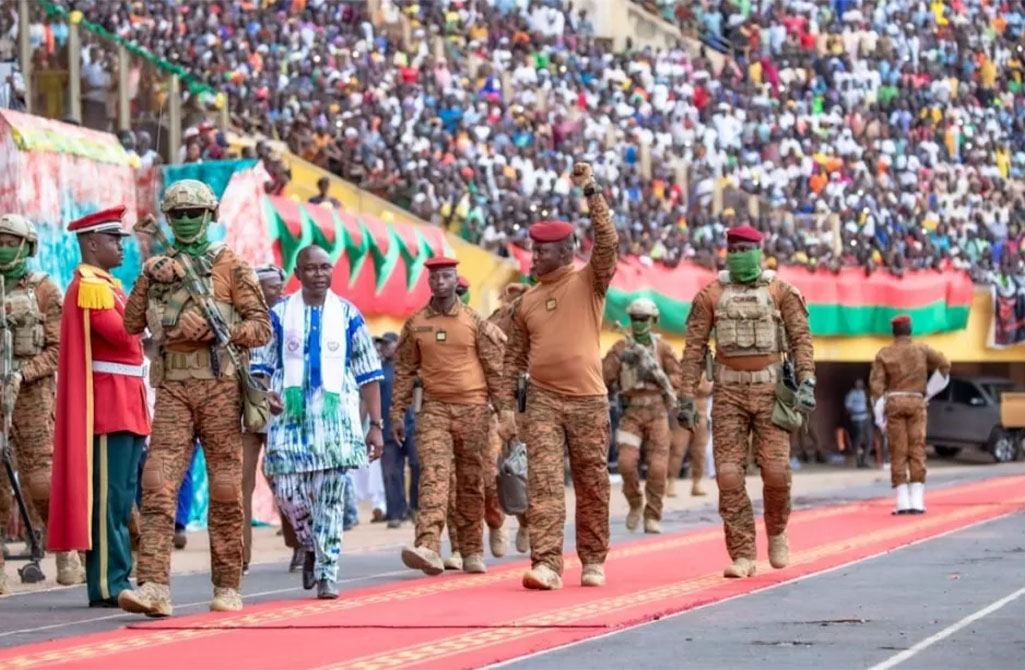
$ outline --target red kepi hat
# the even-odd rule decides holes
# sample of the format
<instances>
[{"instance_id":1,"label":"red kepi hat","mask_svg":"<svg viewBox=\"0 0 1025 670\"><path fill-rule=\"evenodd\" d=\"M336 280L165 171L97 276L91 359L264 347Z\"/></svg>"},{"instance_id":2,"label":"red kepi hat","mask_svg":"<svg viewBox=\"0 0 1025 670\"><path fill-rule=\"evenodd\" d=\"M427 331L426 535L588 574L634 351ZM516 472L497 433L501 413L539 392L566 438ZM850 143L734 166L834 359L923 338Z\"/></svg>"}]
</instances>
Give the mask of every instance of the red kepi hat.
<instances>
[{"instance_id":1,"label":"red kepi hat","mask_svg":"<svg viewBox=\"0 0 1025 670\"><path fill-rule=\"evenodd\" d=\"M891 320L891 326L904 325L910 325L912 320L910 315L903 314L895 317Z\"/></svg>"},{"instance_id":2,"label":"red kepi hat","mask_svg":"<svg viewBox=\"0 0 1025 670\"><path fill-rule=\"evenodd\" d=\"M93 213L69 223L66 230L77 234L100 233L127 236L131 234L122 227L123 217L127 208L123 205L110 208Z\"/></svg>"},{"instance_id":3,"label":"red kepi hat","mask_svg":"<svg viewBox=\"0 0 1025 670\"><path fill-rule=\"evenodd\" d=\"M574 227L569 223L558 221L542 221L534 224L529 228L528 232L531 239L536 242L545 243L559 242L571 236L574 232Z\"/></svg>"},{"instance_id":4,"label":"red kepi hat","mask_svg":"<svg viewBox=\"0 0 1025 670\"><path fill-rule=\"evenodd\" d=\"M455 268L459 263L459 261L455 259L447 257L433 257L424 262L424 266L429 270L435 270L447 268Z\"/></svg>"},{"instance_id":5,"label":"red kepi hat","mask_svg":"<svg viewBox=\"0 0 1025 670\"><path fill-rule=\"evenodd\" d=\"M468 279L462 276L459 276L457 282L457 288L464 289L470 289L470 283Z\"/></svg>"},{"instance_id":6,"label":"red kepi hat","mask_svg":"<svg viewBox=\"0 0 1025 670\"><path fill-rule=\"evenodd\" d=\"M727 242L749 242L760 243L763 238L762 234L752 226L738 226L731 228L727 232Z\"/></svg>"}]
</instances>

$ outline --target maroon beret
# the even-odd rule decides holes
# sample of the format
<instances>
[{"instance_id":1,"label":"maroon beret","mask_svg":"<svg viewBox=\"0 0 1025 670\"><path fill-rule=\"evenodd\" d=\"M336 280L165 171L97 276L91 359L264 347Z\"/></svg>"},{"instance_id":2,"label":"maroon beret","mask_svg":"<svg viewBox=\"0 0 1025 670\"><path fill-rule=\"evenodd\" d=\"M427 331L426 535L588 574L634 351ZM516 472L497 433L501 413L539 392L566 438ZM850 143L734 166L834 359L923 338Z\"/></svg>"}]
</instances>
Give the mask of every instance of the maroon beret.
<instances>
[{"instance_id":1,"label":"maroon beret","mask_svg":"<svg viewBox=\"0 0 1025 670\"><path fill-rule=\"evenodd\" d=\"M442 257L433 257L427 260L423 265L430 270L435 270L447 268L453 268L458 265L459 261L453 258L446 257L440 256Z\"/></svg>"},{"instance_id":2,"label":"maroon beret","mask_svg":"<svg viewBox=\"0 0 1025 670\"><path fill-rule=\"evenodd\" d=\"M127 208L123 205L110 208L93 213L69 223L66 231L79 234L100 232L110 234L130 235L122 226L122 220Z\"/></svg>"},{"instance_id":3,"label":"maroon beret","mask_svg":"<svg viewBox=\"0 0 1025 670\"><path fill-rule=\"evenodd\" d=\"M533 241L541 243L559 242L571 236L574 232L574 227L569 223L557 221L542 221L534 224L529 228L529 236Z\"/></svg>"},{"instance_id":4,"label":"maroon beret","mask_svg":"<svg viewBox=\"0 0 1025 670\"><path fill-rule=\"evenodd\" d=\"M904 325L910 325L912 320L910 316L905 314L894 317L891 321L891 326Z\"/></svg>"},{"instance_id":5,"label":"maroon beret","mask_svg":"<svg viewBox=\"0 0 1025 670\"><path fill-rule=\"evenodd\" d=\"M751 242L758 243L762 241L763 237L761 233L753 227L744 225L746 226L738 226L731 228L727 231L727 242Z\"/></svg>"},{"instance_id":6,"label":"maroon beret","mask_svg":"<svg viewBox=\"0 0 1025 670\"><path fill-rule=\"evenodd\" d=\"M470 284L469 280L462 276L459 276L457 282L457 288L468 289L470 288Z\"/></svg>"}]
</instances>

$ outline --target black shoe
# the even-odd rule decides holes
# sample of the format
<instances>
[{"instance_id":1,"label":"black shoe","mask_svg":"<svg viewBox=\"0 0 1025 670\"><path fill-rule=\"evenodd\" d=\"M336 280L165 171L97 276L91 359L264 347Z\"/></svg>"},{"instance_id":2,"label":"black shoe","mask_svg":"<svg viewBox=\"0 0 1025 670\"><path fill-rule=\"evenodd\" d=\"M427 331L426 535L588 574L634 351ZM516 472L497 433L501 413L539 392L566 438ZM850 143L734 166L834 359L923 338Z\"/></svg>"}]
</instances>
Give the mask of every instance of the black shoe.
<instances>
[{"instance_id":1,"label":"black shoe","mask_svg":"<svg viewBox=\"0 0 1025 670\"><path fill-rule=\"evenodd\" d=\"M401 520L397 519L390 519L387 523L387 528L391 529L395 529L400 528L402 524Z\"/></svg>"},{"instance_id":2,"label":"black shoe","mask_svg":"<svg viewBox=\"0 0 1025 670\"><path fill-rule=\"evenodd\" d=\"M327 578L323 578L317 582L317 598L326 600L337 599L339 595L337 584L335 581Z\"/></svg>"},{"instance_id":3,"label":"black shoe","mask_svg":"<svg viewBox=\"0 0 1025 670\"><path fill-rule=\"evenodd\" d=\"M304 561L302 573L302 581L304 590L312 590L316 584L316 580L314 575L315 561L315 552L311 551L306 551Z\"/></svg>"},{"instance_id":4,"label":"black shoe","mask_svg":"<svg viewBox=\"0 0 1025 670\"><path fill-rule=\"evenodd\" d=\"M242 575L245 576L249 574L249 564L247 563L243 563L242 570Z\"/></svg>"},{"instance_id":5,"label":"black shoe","mask_svg":"<svg viewBox=\"0 0 1025 670\"><path fill-rule=\"evenodd\" d=\"M292 558L289 567L289 572L294 573L299 571L302 569L305 556L305 552L301 549L298 548L294 549Z\"/></svg>"},{"instance_id":6,"label":"black shoe","mask_svg":"<svg viewBox=\"0 0 1025 670\"><path fill-rule=\"evenodd\" d=\"M174 535L173 541L173 545L175 549L181 550L185 548L187 544L187 537L185 529L176 529Z\"/></svg>"}]
</instances>

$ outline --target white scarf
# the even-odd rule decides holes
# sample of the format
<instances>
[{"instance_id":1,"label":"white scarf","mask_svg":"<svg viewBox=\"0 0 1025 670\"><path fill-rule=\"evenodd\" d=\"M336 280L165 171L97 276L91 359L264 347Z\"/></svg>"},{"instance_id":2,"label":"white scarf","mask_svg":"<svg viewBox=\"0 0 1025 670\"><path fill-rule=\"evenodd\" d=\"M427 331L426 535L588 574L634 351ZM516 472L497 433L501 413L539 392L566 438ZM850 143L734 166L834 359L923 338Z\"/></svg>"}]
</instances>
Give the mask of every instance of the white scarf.
<instances>
[{"instance_id":1,"label":"white scarf","mask_svg":"<svg viewBox=\"0 0 1025 670\"><path fill-rule=\"evenodd\" d=\"M320 345L322 392L340 394L343 387L347 349L346 337L347 327L344 305L338 296L329 291L326 296L321 315ZM303 387L305 367L306 323L306 306L300 290L287 299L284 311L282 356L283 360L283 388Z\"/></svg>"}]
</instances>

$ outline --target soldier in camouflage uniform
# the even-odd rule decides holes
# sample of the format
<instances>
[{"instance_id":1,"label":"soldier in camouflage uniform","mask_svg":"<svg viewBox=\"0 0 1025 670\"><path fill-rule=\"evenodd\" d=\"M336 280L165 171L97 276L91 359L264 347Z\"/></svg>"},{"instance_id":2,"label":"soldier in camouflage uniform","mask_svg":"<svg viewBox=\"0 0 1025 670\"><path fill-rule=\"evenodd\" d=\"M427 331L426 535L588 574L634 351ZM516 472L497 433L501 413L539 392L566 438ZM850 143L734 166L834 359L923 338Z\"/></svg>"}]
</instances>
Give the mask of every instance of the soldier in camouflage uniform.
<instances>
[{"instance_id":1,"label":"soldier in camouflage uniform","mask_svg":"<svg viewBox=\"0 0 1025 670\"><path fill-rule=\"evenodd\" d=\"M432 296L430 302L406 321L397 348L391 423L396 442L405 442L403 416L412 401L414 383L419 377L423 390L423 404L416 417L416 442L421 466L415 545L404 547L401 558L406 566L434 576L445 570L440 554L440 536L448 510L453 507L463 571L470 573L486 573L483 557L484 463L490 414L489 400L497 397L505 335L458 299L455 292L457 280L455 259L435 257L426 262ZM449 505L449 489L454 460L456 505Z\"/></svg>"},{"instance_id":2,"label":"soldier in camouflage uniform","mask_svg":"<svg viewBox=\"0 0 1025 670\"><path fill-rule=\"evenodd\" d=\"M582 563L581 585L595 587L605 584L604 563L608 552L610 487L607 466L609 422L608 397L601 370L600 334L606 294L616 270L618 238L602 188L595 182L590 164L575 164L571 178L586 198L595 236L589 263L579 271L573 267L575 244L572 225L560 222L540 222L530 227L533 244L532 273L539 282L516 301L505 356L503 386L500 401L500 431L504 440L516 436L518 423L526 438L528 459L528 511L532 567L523 577L524 588L547 590L561 588L563 565L563 531L565 520L564 450L568 448L576 502L577 551ZM516 418L518 376L526 371L530 379L522 422Z\"/></svg>"},{"instance_id":3,"label":"soldier in camouflage uniform","mask_svg":"<svg viewBox=\"0 0 1025 670\"><path fill-rule=\"evenodd\" d=\"M9 437L23 492L36 518L47 524L49 517L54 430L54 405L62 307L62 292L45 273L30 271L27 266L28 259L37 253L38 237L34 226L27 218L14 214L0 215L0 270L5 282L7 320L12 331L14 384L2 392L5 411L12 411L11 431ZM84 582L85 576L78 552L57 552L58 584L69 585ZM0 467L0 496L11 497L11 486L4 469ZM0 557L0 593L5 587Z\"/></svg>"},{"instance_id":4,"label":"soldier in camouflage uniform","mask_svg":"<svg viewBox=\"0 0 1025 670\"><path fill-rule=\"evenodd\" d=\"M611 347L603 362L603 377L607 386L618 386L623 413L615 437L618 450L619 471L623 479L623 492L630 506L626 521L627 529L633 531L638 527L643 512L645 533L659 533L669 458L670 430L667 408L674 408L676 403L674 390L679 384L679 364L670 345L651 331L658 318L658 309L654 302L646 298L639 298L628 305L627 312L631 322L631 333ZM640 491L639 462L642 444L645 449L648 469L644 496Z\"/></svg>"},{"instance_id":5,"label":"soldier in camouflage uniform","mask_svg":"<svg viewBox=\"0 0 1025 670\"><path fill-rule=\"evenodd\" d=\"M696 425L696 404L694 399L708 348L708 340L713 327L716 334L712 420L715 467L720 496L719 507L732 564L724 570L725 577L744 577L754 575L756 554L754 517L744 484L749 440L753 435L754 448L761 471L770 564L779 569L789 563L789 550L785 532L790 511L789 431L794 430L796 412L813 410L815 381L812 342L805 300L795 288L761 268L760 232L746 226L728 230L727 271L700 290L693 300L688 320L680 390L679 421L686 429ZM795 389L789 395L776 387L791 364L796 369ZM785 365L780 361L783 356L790 357Z\"/></svg>"},{"instance_id":6,"label":"soldier in camouflage uniform","mask_svg":"<svg viewBox=\"0 0 1025 670\"><path fill-rule=\"evenodd\" d=\"M218 204L209 186L196 180L181 180L168 187L161 205L174 233L174 247L147 260L128 300L124 318L126 330L134 335L149 327L160 353L152 363L151 381L156 390L153 431L148 456L142 475L142 524L137 575L140 589L122 591L117 601L125 611L165 617L172 612L169 587L171 546L178 488L191 458L194 440L198 436L206 458L210 487L209 533L212 559L213 611L241 610L240 587L243 555L242 454L241 429L242 396L237 374L225 348L217 345L207 319L183 283L186 262L198 271L229 329L230 340L243 354L270 341L271 326L262 291L252 268L229 249L209 242L208 227L215 220Z\"/></svg>"},{"instance_id":7,"label":"soldier in camouflage uniform","mask_svg":"<svg viewBox=\"0 0 1025 670\"><path fill-rule=\"evenodd\" d=\"M692 430L685 429L679 423L675 415L671 416L671 443L666 497L676 497L675 484L681 470L683 461L689 450L690 456L690 473L692 481L691 496L698 497L707 495L701 484L705 471L706 450L708 439L708 404L712 391L712 385L703 372L695 396L696 424Z\"/></svg>"}]
</instances>

